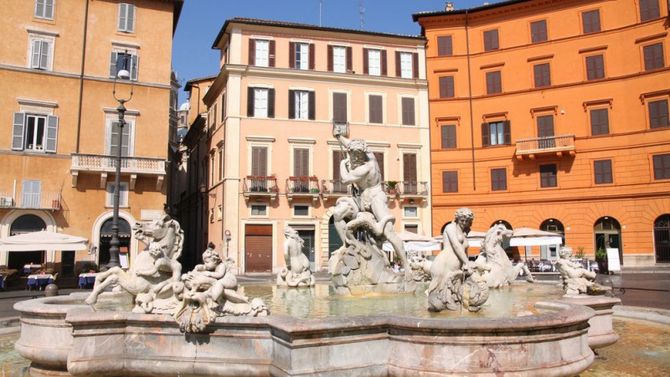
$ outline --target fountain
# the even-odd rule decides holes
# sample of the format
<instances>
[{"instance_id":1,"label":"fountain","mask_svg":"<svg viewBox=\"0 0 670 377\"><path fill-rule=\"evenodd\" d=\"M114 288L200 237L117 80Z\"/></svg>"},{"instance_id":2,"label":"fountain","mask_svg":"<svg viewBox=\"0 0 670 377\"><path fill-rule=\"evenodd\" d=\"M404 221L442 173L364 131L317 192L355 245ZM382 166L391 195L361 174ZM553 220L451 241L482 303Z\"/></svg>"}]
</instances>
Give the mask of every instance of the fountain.
<instances>
[{"instance_id":1,"label":"fountain","mask_svg":"<svg viewBox=\"0 0 670 377\"><path fill-rule=\"evenodd\" d=\"M287 266L273 285L240 287L231 271L232 260L223 261L212 247L203 252L203 264L182 276L178 258L184 238L178 223L167 216L135 227L136 235L148 245L128 271L113 269L97 275L93 293L41 298L17 303L14 308L21 313L21 333L15 349L31 362L31 376L88 376L92 375L155 376L225 376L258 375L294 376L393 375L458 375L485 376L510 373L528 376L571 376L586 370L595 358L592 349L617 341L611 325L611 303L605 298L560 297L553 286L513 281L524 266L512 266L499 245L507 233L503 228L493 227L476 262L467 261L467 234L475 216L468 208L459 209L445 230L443 251L431 262L423 258L406 258L404 247L393 230L394 219L389 213L376 161L362 140L351 140L334 133L350 155L341 163L342 180L353 185L353 196L338 200L335 211L335 224L344 244L328 262L332 278L329 285L317 284L300 254L300 241L291 229L285 229ZM383 241L390 241L406 272L394 273L380 247Z\"/></svg>"}]
</instances>

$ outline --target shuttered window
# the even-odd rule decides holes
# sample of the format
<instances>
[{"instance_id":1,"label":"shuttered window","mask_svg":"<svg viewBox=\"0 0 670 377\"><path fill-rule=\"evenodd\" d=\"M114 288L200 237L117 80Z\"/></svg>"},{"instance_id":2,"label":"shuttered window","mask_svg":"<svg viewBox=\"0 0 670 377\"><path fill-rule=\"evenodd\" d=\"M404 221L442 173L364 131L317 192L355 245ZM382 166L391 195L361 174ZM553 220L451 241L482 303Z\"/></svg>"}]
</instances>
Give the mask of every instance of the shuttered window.
<instances>
[{"instance_id":1,"label":"shuttered window","mask_svg":"<svg viewBox=\"0 0 670 377\"><path fill-rule=\"evenodd\" d=\"M125 32L133 32L135 24L135 7L133 4L125 3L119 3L118 26L118 30Z\"/></svg>"},{"instance_id":2,"label":"shuttered window","mask_svg":"<svg viewBox=\"0 0 670 377\"><path fill-rule=\"evenodd\" d=\"M383 123L383 97L380 95L369 95L369 123L376 123L380 124Z\"/></svg>"},{"instance_id":3,"label":"shuttered window","mask_svg":"<svg viewBox=\"0 0 670 377\"><path fill-rule=\"evenodd\" d=\"M139 60L139 56L135 53L126 51L122 52L116 51L112 51L111 55L110 64L110 70L109 77L118 77L118 73L122 70L127 70L130 74L130 80L138 80Z\"/></svg>"},{"instance_id":4,"label":"shuttered window","mask_svg":"<svg viewBox=\"0 0 670 377\"><path fill-rule=\"evenodd\" d=\"M449 193L458 192L458 175L457 171L442 171L442 179L443 193Z\"/></svg>"},{"instance_id":5,"label":"shuttered window","mask_svg":"<svg viewBox=\"0 0 670 377\"><path fill-rule=\"evenodd\" d=\"M131 123L125 121L124 127L121 129L118 122L112 122L110 126L108 140L108 146L107 151L108 155L113 156L118 156L120 141L122 142L121 147L121 156L130 156L131 147L130 143L131 141L130 137L131 133Z\"/></svg>"},{"instance_id":6,"label":"shuttered window","mask_svg":"<svg viewBox=\"0 0 670 377\"><path fill-rule=\"evenodd\" d=\"M609 184L613 183L612 172L612 167L611 160L607 159L608 160L598 160L594 161L594 176L595 184Z\"/></svg>"},{"instance_id":7,"label":"shuttered window","mask_svg":"<svg viewBox=\"0 0 670 377\"><path fill-rule=\"evenodd\" d=\"M332 46L328 45L328 71L340 73L346 73L347 71L351 71L351 47L337 46Z\"/></svg>"},{"instance_id":8,"label":"shuttered window","mask_svg":"<svg viewBox=\"0 0 670 377\"><path fill-rule=\"evenodd\" d=\"M551 85L550 67L549 63L544 63L542 64L538 64L534 65L534 80L535 88L546 87Z\"/></svg>"},{"instance_id":9,"label":"shuttered window","mask_svg":"<svg viewBox=\"0 0 670 377\"><path fill-rule=\"evenodd\" d=\"M542 116L537 116L537 129L538 137L549 137L554 136L554 120L552 115L546 115Z\"/></svg>"},{"instance_id":10,"label":"shuttered window","mask_svg":"<svg viewBox=\"0 0 670 377\"><path fill-rule=\"evenodd\" d=\"M40 208L41 200L41 181L37 180L22 180L22 199L21 208Z\"/></svg>"},{"instance_id":11,"label":"shuttered window","mask_svg":"<svg viewBox=\"0 0 670 377\"><path fill-rule=\"evenodd\" d=\"M404 52L396 52L396 76L403 78L414 78L418 77L418 54L414 53Z\"/></svg>"},{"instance_id":12,"label":"shuttered window","mask_svg":"<svg viewBox=\"0 0 670 377\"><path fill-rule=\"evenodd\" d=\"M489 72L486 72L486 84L487 94L496 94L502 92L501 73L500 71L493 71Z\"/></svg>"},{"instance_id":13,"label":"shuttered window","mask_svg":"<svg viewBox=\"0 0 670 377\"><path fill-rule=\"evenodd\" d=\"M403 97L401 102L402 104L402 125L415 125L415 111L414 98Z\"/></svg>"},{"instance_id":14,"label":"shuttered window","mask_svg":"<svg viewBox=\"0 0 670 377\"><path fill-rule=\"evenodd\" d=\"M546 165L540 165L540 181L541 187L557 187L557 168L556 164L548 164Z\"/></svg>"},{"instance_id":15,"label":"shuttered window","mask_svg":"<svg viewBox=\"0 0 670 377\"><path fill-rule=\"evenodd\" d=\"M50 62L51 58L52 42L46 39L35 38L31 40L31 52L30 67L35 69L50 70Z\"/></svg>"},{"instance_id":16,"label":"shuttered window","mask_svg":"<svg viewBox=\"0 0 670 377\"><path fill-rule=\"evenodd\" d=\"M491 30L485 31L483 35L484 39L484 50L486 51L490 51L499 49L499 40L498 29L493 29L495 30Z\"/></svg>"},{"instance_id":17,"label":"shuttered window","mask_svg":"<svg viewBox=\"0 0 670 377\"><path fill-rule=\"evenodd\" d=\"M247 110L247 114L249 117L274 118L275 89L248 87Z\"/></svg>"},{"instance_id":18,"label":"shuttered window","mask_svg":"<svg viewBox=\"0 0 670 377\"><path fill-rule=\"evenodd\" d=\"M378 165L381 177L382 182L383 181L385 180L384 161L384 152L373 152L373 156L374 155Z\"/></svg>"},{"instance_id":19,"label":"shuttered window","mask_svg":"<svg viewBox=\"0 0 670 377\"><path fill-rule=\"evenodd\" d=\"M303 43L293 42L289 42L289 67L302 70L314 69L314 44Z\"/></svg>"},{"instance_id":20,"label":"shuttered window","mask_svg":"<svg viewBox=\"0 0 670 377\"><path fill-rule=\"evenodd\" d=\"M507 145L511 144L511 121L497 121L495 122L488 122L482 123L482 144L485 148L485 146L499 145L507 144Z\"/></svg>"},{"instance_id":21,"label":"shuttered window","mask_svg":"<svg viewBox=\"0 0 670 377\"><path fill-rule=\"evenodd\" d=\"M658 180L661 179L670 179L670 154L664 154L658 155L653 156L654 179Z\"/></svg>"},{"instance_id":22,"label":"shuttered window","mask_svg":"<svg viewBox=\"0 0 670 377\"><path fill-rule=\"evenodd\" d=\"M449 56L453 55L453 53L452 36L438 36L437 38L438 52L438 56Z\"/></svg>"},{"instance_id":23,"label":"shuttered window","mask_svg":"<svg viewBox=\"0 0 670 377\"><path fill-rule=\"evenodd\" d=\"M602 135L609 134L609 126L608 109L593 109L590 111L591 133L593 135Z\"/></svg>"},{"instance_id":24,"label":"shuttered window","mask_svg":"<svg viewBox=\"0 0 670 377\"><path fill-rule=\"evenodd\" d=\"M333 93L333 121L337 123L345 123L348 121L347 106L347 93Z\"/></svg>"},{"instance_id":25,"label":"shuttered window","mask_svg":"<svg viewBox=\"0 0 670 377\"><path fill-rule=\"evenodd\" d=\"M537 43L546 41L548 38L547 31L547 27L546 20L538 20L540 21L531 22L530 26L531 28L531 39L532 43Z\"/></svg>"},{"instance_id":26,"label":"shuttered window","mask_svg":"<svg viewBox=\"0 0 670 377\"><path fill-rule=\"evenodd\" d=\"M452 98L455 96L454 89L454 76L443 76L439 78L439 82L440 98Z\"/></svg>"},{"instance_id":27,"label":"shuttered window","mask_svg":"<svg viewBox=\"0 0 670 377\"><path fill-rule=\"evenodd\" d=\"M660 128L669 127L670 125L668 113L668 99L652 101L648 103L649 118L650 128Z\"/></svg>"},{"instance_id":28,"label":"shuttered window","mask_svg":"<svg viewBox=\"0 0 670 377\"><path fill-rule=\"evenodd\" d=\"M491 187L492 191L503 191L507 190L506 172L506 168L498 168L494 169L491 169Z\"/></svg>"},{"instance_id":29,"label":"shuttered window","mask_svg":"<svg viewBox=\"0 0 670 377\"><path fill-rule=\"evenodd\" d=\"M451 149L457 147L456 138L456 125L441 125L441 149Z\"/></svg>"},{"instance_id":30,"label":"shuttered window","mask_svg":"<svg viewBox=\"0 0 670 377\"><path fill-rule=\"evenodd\" d=\"M417 171L417 155L414 153L403 153L403 187L404 193L410 193L415 194L418 192Z\"/></svg>"},{"instance_id":31,"label":"shuttered window","mask_svg":"<svg viewBox=\"0 0 670 377\"><path fill-rule=\"evenodd\" d=\"M582 13L582 18L583 30L584 34L598 32L601 30L600 21L600 15L599 10L593 10L591 11L587 11Z\"/></svg>"},{"instance_id":32,"label":"shuttered window","mask_svg":"<svg viewBox=\"0 0 670 377\"><path fill-rule=\"evenodd\" d=\"M289 90L289 97L288 95L289 102L288 109L289 119L314 119L314 112L313 108L315 104L314 96L314 92L310 91Z\"/></svg>"},{"instance_id":33,"label":"shuttered window","mask_svg":"<svg viewBox=\"0 0 670 377\"><path fill-rule=\"evenodd\" d=\"M35 14L34 12L35 17L49 19L53 19L54 9L54 0L35 0Z\"/></svg>"},{"instance_id":34,"label":"shuttered window","mask_svg":"<svg viewBox=\"0 0 670 377\"><path fill-rule=\"evenodd\" d=\"M24 150L34 152L56 153L58 129L58 117L47 115L29 114L18 112L13 115L12 140L12 150Z\"/></svg>"},{"instance_id":35,"label":"shuttered window","mask_svg":"<svg viewBox=\"0 0 670 377\"><path fill-rule=\"evenodd\" d=\"M592 80L601 79L605 77L604 68L604 60L603 55L595 55L586 57L587 80Z\"/></svg>"},{"instance_id":36,"label":"shuttered window","mask_svg":"<svg viewBox=\"0 0 670 377\"><path fill-rule=\"evenodd\" d=\"M664 67L663 44L661 43L657 43L643 47L644 63L645 72L646 71L663 68Z\"/></svg>"},{"instance_id":37,"label":"shuttered window","mask_svg":"<svg viewBox=\"0 0 670 377\"><path fill-rule=\"evenodd\" d=\"M658 0L639 0L640 21L643 22L659 18L660 16L660 11L659 4Z\"/></svg>"},{"instance_id":38,"label":"shuttered window","mask_svg":"<svg viewBox=\"0 0 670 377\"><path fill-rule=\"evenodd\" d=\"M253 146L251 152L252 156L251 161L251 176L260 176L264 177L267 176L267 147Z\"/></svg>"},{"instance_id":39,"label":"shuttered window","mask_svg":"<svg viewBox=\"0 0 670 377\"><path fill-rule=\"evenodd\" d=\"M275 41L273 40L249 39L249 64L261 67L275 67Z\"/></svg>"},{"instance_id":40,"label":"shuttered window","mask_svg":"<svg viewBox=\"0 0 670 377\"><path fill-rule=\"evenodd\" d=\"M129 187L127 182L121 182L119 186L120 189L119 194L119 207L123 208L127 208L129 205L128 195L129 191ZM114 195L115 187L114 183L108 183L106 187L106 207L114 207Z\"/></svg>"}]
</instances>

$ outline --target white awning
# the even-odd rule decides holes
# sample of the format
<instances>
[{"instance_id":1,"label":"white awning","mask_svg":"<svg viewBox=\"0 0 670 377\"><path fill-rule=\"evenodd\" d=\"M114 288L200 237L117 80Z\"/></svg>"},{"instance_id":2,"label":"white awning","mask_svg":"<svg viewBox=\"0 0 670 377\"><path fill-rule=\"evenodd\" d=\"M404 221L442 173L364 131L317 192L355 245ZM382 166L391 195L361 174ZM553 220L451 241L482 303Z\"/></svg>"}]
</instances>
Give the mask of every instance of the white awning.
<instances>
[{"instance_id":1,"label":"white awning","mask_svg":"<svg viewBox=\"0 0 670 377\"><path fill-rule=\"evenodd\" d=\"M48 251L59 250L88 250L88 240L84 238L65 234L47 231L40 231L38 232L26 233L5 238L0 240L0 251L10 251L14 252L48 250Z\"/></svg>"}]
</instances>

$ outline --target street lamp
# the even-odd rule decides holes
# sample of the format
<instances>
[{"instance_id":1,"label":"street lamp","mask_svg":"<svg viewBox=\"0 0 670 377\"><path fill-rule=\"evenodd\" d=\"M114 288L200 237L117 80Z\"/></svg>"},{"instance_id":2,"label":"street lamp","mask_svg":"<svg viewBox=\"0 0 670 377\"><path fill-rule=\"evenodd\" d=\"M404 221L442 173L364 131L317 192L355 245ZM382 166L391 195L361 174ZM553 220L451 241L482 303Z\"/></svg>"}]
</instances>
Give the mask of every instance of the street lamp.
<instances>
[{"instance_id":1,"label":"street lamp","mask_svg":"<svg viewBox=\"0 0 670 377\"><path fill-rule=\"evenodd\" d=\"M133 93L133 87L131 81L130 93L127 98L117 97L116 90L117 79L126 80L130 80L130 73L127 69L127 54L124 54L125 59L123 69L119 70L116 77L114 78L113 93L114 98L119 104L117 108L118 118L118 125L119 129L118 134L118 148L116 158L114 192L113 203L112 234L109 251L110 257L107 268L120 267L119 258L119 212L120 190L120 182L122 158L123 129L125 125L124 117L126 110L125 103L131 100Z\"/></svg>"}]
</instances>

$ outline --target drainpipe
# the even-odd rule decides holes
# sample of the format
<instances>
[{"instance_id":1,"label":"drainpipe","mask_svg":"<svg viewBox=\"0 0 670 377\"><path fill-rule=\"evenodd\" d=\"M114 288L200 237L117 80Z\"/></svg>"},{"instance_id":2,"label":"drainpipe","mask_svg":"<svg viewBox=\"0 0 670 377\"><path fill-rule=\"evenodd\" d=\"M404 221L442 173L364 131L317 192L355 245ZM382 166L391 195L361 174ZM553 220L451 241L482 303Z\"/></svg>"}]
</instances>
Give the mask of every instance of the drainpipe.
<instances>
[{"instance_id":1,"label":"drainpipe","mask_svg":"<svg viewBox=\"0 0 670 377\"><path fill-rule=\"evenodd\" d=\"M84 74L85 70L86 48L87 44L86 43L88 22L89 6L89 0L86 0L85 9L83 36L82 56L81 63L81 69L79 77L80 84L79 87L78 115L77 129L76 134L76 145L75 152L79 154L80 148L80 135L82 119L83 96Z\"/></svg>"},{"instance_id":2,"label":"drainpipe","mask_svg":"<svg viewBox=\"0 0 670 377\"><path fill-rule=\"evenodd\" d=\"M470 119L471 141L471 152L472 174L473 179L472 181L473 187L473 191L476 191L476 182L475 159L474 127L473 118L473 110L472 87L471 68L470 55L469 34L468 15L468 11L466 8L465 13L465 20L466 42L466 51L468 74L468 95L469 107Z\"/></svg>"}]
</instances>

